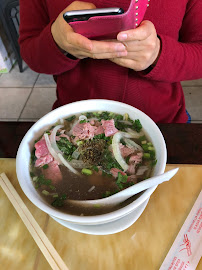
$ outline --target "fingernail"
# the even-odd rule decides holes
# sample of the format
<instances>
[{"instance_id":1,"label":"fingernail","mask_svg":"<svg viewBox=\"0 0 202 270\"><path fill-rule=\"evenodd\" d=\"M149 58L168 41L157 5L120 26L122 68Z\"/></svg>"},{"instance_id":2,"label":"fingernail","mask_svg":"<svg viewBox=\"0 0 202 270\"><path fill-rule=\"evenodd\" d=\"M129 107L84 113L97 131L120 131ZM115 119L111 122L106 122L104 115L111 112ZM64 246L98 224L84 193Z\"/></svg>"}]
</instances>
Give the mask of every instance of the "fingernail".
<instances>
[{"instance_id":1,"label":"fingernail","mask_svg":"<svg viewBox=\"0 0 202 270\"><path fill-rule=\"evenodd\" d=\"M116 47L116 51L125 51L126 48L125 47L123 44L117 44Z\"/></svg>"},{"instance_id":2,"label":"fingernail","mask_svg":"<svg viewBox=\"0 0 202 270\"><path fill-rule=\"evenodd\" d=\"M119 40L123 41L127 39L127 34L125 33L121 33L123 34L119 34L118 37Z\"/></svg>"}]
</instances>

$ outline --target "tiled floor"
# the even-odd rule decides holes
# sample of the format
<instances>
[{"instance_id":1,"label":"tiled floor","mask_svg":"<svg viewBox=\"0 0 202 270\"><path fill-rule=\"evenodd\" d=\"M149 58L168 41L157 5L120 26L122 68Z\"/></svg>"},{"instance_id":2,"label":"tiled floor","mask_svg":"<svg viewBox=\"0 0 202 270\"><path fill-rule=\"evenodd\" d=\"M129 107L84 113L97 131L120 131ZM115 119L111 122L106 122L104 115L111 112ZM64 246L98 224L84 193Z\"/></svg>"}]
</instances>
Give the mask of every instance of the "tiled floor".
<instances>
[{"instance_id":1,"label":"tiled floor","mask_svg":"<svg viewBox=\"0 0 202 270\"><path fill-rule=\"evenodd\" d=\"M9 74L0 74L0 121L35 121L37 120L51 110L53 104L56 99L56 85L52 77L52 76L37 73L31 70L27 66L23 73L20 73L17 65L16 64ZM192 122L198 123L202 123L202 79L199 80L182 82L183 87L185 96L187 110L188 110L192 117Z\"/></svg>"}]
</instances>

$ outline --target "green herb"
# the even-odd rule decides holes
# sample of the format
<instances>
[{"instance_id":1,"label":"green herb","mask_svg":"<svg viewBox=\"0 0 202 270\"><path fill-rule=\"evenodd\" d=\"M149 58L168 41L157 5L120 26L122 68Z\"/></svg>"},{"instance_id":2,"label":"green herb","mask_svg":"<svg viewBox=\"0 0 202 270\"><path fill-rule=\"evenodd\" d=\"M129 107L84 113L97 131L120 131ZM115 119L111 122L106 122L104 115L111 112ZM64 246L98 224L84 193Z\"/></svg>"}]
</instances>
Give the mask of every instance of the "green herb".
<instances>
[{"instance_id":1,"label":"green herb","mask_svg":"<svg viewBox=\"0 0 202 270\"><path fill-rule=\"evenodd\" d=\"M30 176L33 178L35 175L33 172L30 172Z\"/></svg>"},{"instance_id":2,"label":"green herb","mask_svg":"<svg viewBox=\"0 0 202 270\"><path fill-rule=\"evenodd\" d=\"M98 167L96 166L92 166L92 169L97 172L99 171Z\"/></svg>"},{"instance_id":3,"label":"green herb","mask_svg":"<svg viewBox=\"0 0 202 270\"><path fill-rule=\"evenodd\" d=\"M153 160L151 162L151 167L154 167L156 165L157 161L157 159Z\"/></svg>"},{"instance_id":4,"label":"green herb","mask_svg":"<svg viewBox=\"0 0 202 270\"><path fill-rule=\"evenodd\" d=\"M119 171L118 173L118 177L116 183L119 188L122 189L124 188L124 185L127 181L128 176L126 175L122 175Z\"/></svg>"},{"instance_id":5,"label":"green herb","mask_svg":"<svg viewBox=\"0 0 202 270\"><path fill-rule=\"evenodd\" d=\"M43 190L42 193L42 194L46 195L46 196L50 194L47 190Z\"/></svg>"},{"instance_id":6,"label":"green herb","mask_svg":"<svg viewBox=\"0 0 202 270\"><path fill-rule=\"evenodd\" d=\"M142 142L143 141L147 141L147 140L146 136L141 136L140 138L139 136L139 141Z\"/></svg>"},{"instance_id":7,"label":"green herb","mask_svg":"<svg viewBox=\"0 0 202 270\"><path fill-rule=\"evenodd\" d=\"M88 122L85 120L87 119L82 119L84 120L80 120L79 124L80 122L80 124Z\"/></svg>"},{"instance_id":8,"label":"green herb","mask_svg":"<svg viewBox=\"0 0 202 270\"><path fill-rule=\"evenodd\" d=\"M123 170L122 168L116 160L112 155L112 153L107 149L106 149L103 154L103 158L102 163L103 168L105 171L109 171L113 168L117 168L121 170Z\"/></svg>"},{"instance_id":9,"label":"green herb","mask_svg":"<svg viewBox=\"0 0 202 270\"><path fill-rule=\"evenodd\" d=\"M71 122L77 117L74 115L70 117L65 119L66 121Z\"/></svg>"},{"instance_id":10,"label":"green herb","mask_svg":"<svg viewBox=\"0 0 202 270\"><path fill-rule=\"evenodd\" d=\"M133 129L138 132L140 132L140 131L142 128L142 126L139 119L136 119L134 122L133 126L132 124L132 129Z\"/></svg>"},{"instance_id":11,"label":"green herb","mask_svg":"<svg viewBox=\"0 0 202 270\"><path fill-rule=\"evenodd\" d=\"M50 166L47 164L46 164L41 168L46 169Z\"/></svg>"},{"instance_id":12,"label":"green herb","mask_svg":"<svg viewBox=\"0 0 202 270\"><path fill-rule=\"evenodd\" d=\"M62 195L55 199L51 204L52 206L57 207L62 207L64 204L64 200L66 200L67 196L66 194L62 194Z\"/></svg>"},{"instance_id":13,"label":"green herb","mask_svg":"<svg viewBox=\"0 0 202 270\"><path fill-rule=\"evenodd\" d=\"M122 145L126 145L126 143L122 137L120 141L120 142Z\"/></svg>"},{"instance_id":14,"label":"green herb","mask_svg":"<svg viewBox=\"0 0 202 270\"><path fill-rule=\"evenodd\" d=\"M34 164L36 163L34 162L38 159L37 158L35 155L35 150L37 149L34 148L31 153L31 163Z\"/></svg>"},{"instance_id":15,"label":"green herb","mask_svg":"<svg viewBox=\"0 0 202 270\"><path fill-rule=\"evenodd\" d=\"M117 120L115 122L115 126L118 130L123 131L127 130L125 129L129 127L128 124L123 123L125 122L121 122Z\"/></svg>"},{"instance_id":16,"label":"green herb","mask_svg":"<svg viewBox=\"0 0 202 270\"><path fill-rule=\"evenodd\" d=\"M93 117L93 113L92 112L89 112L85 113L85 114L87 118L92 118Z\"/></svg>"},{"instance_id":17,"label":"green herb","mask_svg":"<svg viewBox=\"0 0 202 270\"><path fill-rule=\"evenodd\" d=\"M105 138L105 134L103 133L101 134L96 135L92 138L95 139L104 139Z\"/></svg>"},{"instance_id":18,"label":"green herb","mask_svg":"<svg viewBox=\"0 0 202 270\"><path fill-rule=\"evenodd\" d=\"M52 181L48 179L45 179L44 175L42 175L34 177L34 180L33 180L35 184L35 188L39 188L41 185L50 186L48 187L52 186L51 183L52 185Z\"/></svg>"},{"instance_id":19,"label":"green herb","mask_svg":"<svg viewBox=\"0 0 202 270\"><path fill-rule=\"evenodd\" d=\"M112 142L112 136L106 137L104 133L96 135L92 138L96 140L97 139L102 139L104 140L109 144L113 143Z\"/></svg>"},{"instance_id":20,"label":"green herb","mask_svg":"<svg viewBox=\"0 0 202 270\"><path fill-rule=\"evenodd\" d=\"M58 142L57 140L57 145L61 152L63 152L65 159L67 159L69 161L73 160L72 159L72 154L76 149L76 148L67 138L63 137L62 136Z\"/></svg>"},{"instance_id":21,"label":"green herb","mask_svg":"<svg viewBox=\"0 0 202 270\"><path fill-rule=\"evenodd\" d=\"M113 121L123 120L123 115L119 114L116 114L113 119L115 120Z\"/></svg>"},{"instance_id":22,"label":"green herb","mask_svg":"<svg viewBox=\"0 0 202 270\"><path fill-rule=\"evenodd\" d=\"M126 157L126 160L125 160L127 164L129 164L130 156L130 155Z\"/></svg>"},{"instance_id":23,"label":"green herb","mask_svg":"<svg viewBox=\"0 0 202 270\"><path fill-rule=\"evenodd\" d=\"M48 187L52 190L57 190L55 189L57 188L52 185L51 185Z\"/></svg>"}]
</instances>

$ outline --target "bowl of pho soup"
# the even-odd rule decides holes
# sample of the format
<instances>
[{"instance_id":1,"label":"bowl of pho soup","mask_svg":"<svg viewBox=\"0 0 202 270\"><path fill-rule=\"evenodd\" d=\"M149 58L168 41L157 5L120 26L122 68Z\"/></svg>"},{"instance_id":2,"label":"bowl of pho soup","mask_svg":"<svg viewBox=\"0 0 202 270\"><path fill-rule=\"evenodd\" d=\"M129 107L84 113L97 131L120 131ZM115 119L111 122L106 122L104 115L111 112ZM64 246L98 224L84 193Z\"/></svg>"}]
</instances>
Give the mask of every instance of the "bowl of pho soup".
<instances>
[{"instance_id":1,"label":"bowl of pho soup","mask_svg":"<svg viewBox=\"0 0 202 270\"><path fill-rule=\"evenodd\" d=\"M129 214L146 201L154 191L156 186L148 189L130 198L126 201L113 207L104 207L96 204L90 208L71 204L75 200L95 200L108 197L139 182L152 176L162 174L165 169L167 155L165 141L159 129L152 119L139 110L129 105L119 102L107 100L84 100L65 105L50 112L36 122L25 135L19 147L16 160L16 170L18 179L22 189L31 202L43 211L56 218L72 223L87 225L104 224L121 218Z\"/></svg>"}]
</instances>

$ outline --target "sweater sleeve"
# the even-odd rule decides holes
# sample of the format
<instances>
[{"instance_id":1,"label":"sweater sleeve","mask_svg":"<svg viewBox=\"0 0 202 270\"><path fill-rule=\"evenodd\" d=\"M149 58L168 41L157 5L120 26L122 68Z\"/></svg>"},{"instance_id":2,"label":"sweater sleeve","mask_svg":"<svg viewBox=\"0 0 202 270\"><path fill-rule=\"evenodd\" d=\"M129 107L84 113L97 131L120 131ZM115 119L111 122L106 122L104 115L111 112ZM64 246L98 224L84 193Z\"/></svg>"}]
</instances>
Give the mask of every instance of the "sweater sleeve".
<instances>
[{"instance_id":1,"label":"sweater sleeve","mask_svg":"<svg viewBox=\"0 0 202 270\"><path fill-rule=\"evenodd\" d=\"M54 20L50 21L45 0L34 0L30 1L24 0L20 0L20 33L19 42L21 55L24 60L28 65L32 69L37 72L42 73L48 74L57 75L74 68L77 64L79 60L74 60L70 59L63 54L57 46L52 36L51 31L51 26Z\"/></svg>"},{"instance_id":2,"label":"sweater sleeve","mask_svg":"<svg viewBox=\"0 0 202 270\"><path fill-rule=\"evenodd\" d=\"M179 41L176 40L168 36L159 34L161 41L162 49L161 54L155 67L149 73L145 75L140 72L140 75L146 78L153 80L167 82L171 83L176 82L187 80L192 80L202 78L202 0L190 0L187 5L187 8L179 35Z\"/></svg>"}]
</instances>

